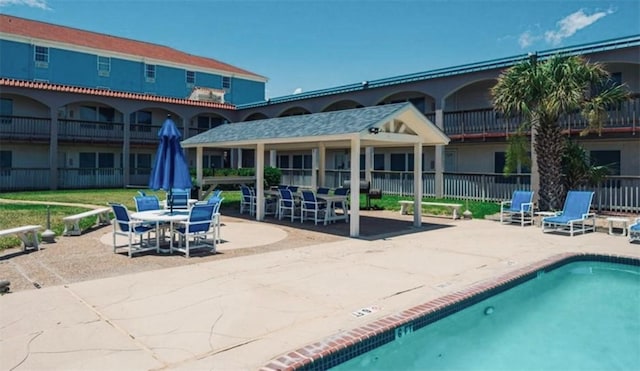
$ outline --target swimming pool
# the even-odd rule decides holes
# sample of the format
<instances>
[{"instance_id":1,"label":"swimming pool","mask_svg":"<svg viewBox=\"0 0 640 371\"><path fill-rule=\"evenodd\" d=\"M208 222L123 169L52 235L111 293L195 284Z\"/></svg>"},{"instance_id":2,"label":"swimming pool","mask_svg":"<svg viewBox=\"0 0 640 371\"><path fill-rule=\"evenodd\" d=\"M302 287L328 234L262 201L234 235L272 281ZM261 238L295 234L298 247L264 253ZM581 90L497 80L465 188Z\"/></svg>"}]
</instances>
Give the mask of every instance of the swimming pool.
<instances>
[{"instance_id":1,"label":"swimming pool","mask_svg":"<svg viewBox=\"0 0 640 371\"><path fill-rule=\"evenodd\" d=\"M565 254L532 265L495 280L439 299L330 338L326 341L307 346L278 359L282 365L288 356L297 370L325 369L333 367L337 370L446 369L634 369L640 361L640 259L595 255Z\"/></svg>"}]
</instances>

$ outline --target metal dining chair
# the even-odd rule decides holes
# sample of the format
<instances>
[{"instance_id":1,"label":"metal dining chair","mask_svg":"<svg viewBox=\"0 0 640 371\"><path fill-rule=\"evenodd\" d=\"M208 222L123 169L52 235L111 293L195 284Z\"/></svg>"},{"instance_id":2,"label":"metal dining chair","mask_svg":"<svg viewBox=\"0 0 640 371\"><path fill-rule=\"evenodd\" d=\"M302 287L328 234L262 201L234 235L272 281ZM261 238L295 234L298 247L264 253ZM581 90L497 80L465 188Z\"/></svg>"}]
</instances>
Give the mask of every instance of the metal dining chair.
<instances>
[{"instance_id":1,"label":"metal dining chair","mask_svg":"<svg viewBox=\"0 0 640 371\"><path fill-rule=\"evenodd\" d=\"M137 221L130 218L128 209L125 205L117 203L110 203L114 213L115 219L113 223L113 250L115 254L119 248L126 247L130 258L136 253L154 250L159 254L159 238L157 230L157 224L151 225L147 222ZM128 237L128 245L117 245L117 235ZM156 232L156 241L155 245L151 245L151 232ZM147 236L147 242L143 241L145 233ZM134 240L139 237L139 242L134 242Z\"/></svg>"},{"instance_id":2,"label":"metal dining chair","mask_svg":"<svg viewBox=\"0 0 640 371\"><path fill-rule=\"evenodd\" d=\"M199 204L193 206L189 212L189 217L187 221L178 223L174 230L179 235L179 246L172 249L184 253L186 258L189 258L191 250L203 248L209 248L212 253L216 253L216 247L215 228L212 228L213 220L213 216L215 205L207 204L203 205Z\"/></svg>"},{"instance_id":3,"label":"metal dining chair","mask_svg":"<svg viewBox=\"0 0 640 371\"><path fill-rule=\"evenodd\" d=\"M313 214L313 219L316 225L320 219L320 216L324 217L327 210L327 206L326 202L318 201L314 192L306 190L302 190L302 195L301 206L302 204L301 213L301 224L309 214Z\"/></svg>"},{"instance_id":4,"label":"metal dining chair","mask_svg":"<svg viewBox=\"0 0 640 371\"><path fill-rule=\"evenodd\" d=\"M279 220L281 220L285 213L285 211L288 211L290 215L291 221L292 222L294 221L295 215L296 204L292 193L289 189L283 188L285 189L279 189L278 208L277 212Z\"/></svg>"}]
</instances>

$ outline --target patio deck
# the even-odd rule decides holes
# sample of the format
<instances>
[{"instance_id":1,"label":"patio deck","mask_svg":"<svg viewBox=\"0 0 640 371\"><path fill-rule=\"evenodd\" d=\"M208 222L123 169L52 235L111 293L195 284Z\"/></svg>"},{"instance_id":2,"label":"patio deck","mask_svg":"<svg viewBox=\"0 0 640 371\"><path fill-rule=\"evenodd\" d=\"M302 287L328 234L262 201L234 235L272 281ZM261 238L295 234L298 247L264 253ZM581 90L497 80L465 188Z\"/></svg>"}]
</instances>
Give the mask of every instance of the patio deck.
<instances>
[{"instance_id":1,"label":"patio deck","mask_svg":"<svg viewBox=\"0 0 640 371\"><path fill-rule=\"evenodd\" d=\"M384 211L363 211L362 238L349 239L347 223L336 223L326 227L309 223L290 225L269 218L266 224L230 216L224 218L223 237L219 255L202 254L194 257L143 255L133 259L111 253L111 247L101 242L110 229L102 228L78 237L66 237L38 252L5 256L0 262L0 280L10 275L15 293L3 296L0 302L0 336L4 341L0 356L3 365L17 370L38 368L129 369L223 369L256 370L281 354L347 329L353 328L564 252L587 252L640 257L640 246L622 238L599 232L572 237L544 233L537 227L506 226L490 220L454 220L443 218L424 218L424 227L417 230L411 226L412 217ZM359 318L352 315L352 311L371 306L380 308L377 312ZM15 285L21 280L40 282L41 290ZM390 223L396 223L402 229L389 232Z\"/></svg>"}]
</instances>

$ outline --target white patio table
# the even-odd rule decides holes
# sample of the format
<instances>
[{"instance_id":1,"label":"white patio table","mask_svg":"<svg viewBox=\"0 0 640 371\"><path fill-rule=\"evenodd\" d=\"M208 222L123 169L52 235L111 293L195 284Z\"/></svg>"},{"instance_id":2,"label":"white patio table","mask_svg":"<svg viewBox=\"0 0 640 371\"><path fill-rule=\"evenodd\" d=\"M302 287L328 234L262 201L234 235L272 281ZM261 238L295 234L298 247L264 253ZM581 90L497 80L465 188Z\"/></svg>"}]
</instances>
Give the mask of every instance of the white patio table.
<instances>
[{"instance_id":1,"label":"white patio table","mask_svg":"<svg viewBox=\"0 0 640 371\"><path fill-rule=\"evenodd\" d=\"M132 213L130 218L138 220L153 222L168 222L170 225L170 243L169 250L164 249L160 249L161 252L167 253L172 253L174 236L174 222L183 222L188 220L190 212L186 210L175 210L172 212L168 210L161 209L159 210L151 210ZM157 234L160 231L156 231Z\"/></svg>"},{"instance_id":2,"label":"white patio table","mask_svg":"<svg viewBox=\"0 0 640 371\"><path fill-rule=\"evenodd\" d=\"M190 209L194 205L200 201L197 199L188 198L188 208ZM161 207L168 209L169 209L167 206L167 200L161 200L160 203ZM182 208L181 210L183 210Z\"/></svg>"},{"instance_id":3,"label":"white patio table","mask_svg":"<svg viewBox=\"0 0 640 371\"><path fill-rule=\"evenodd\" d=\"M344 195L316 195L316 199L323 200L327 203L327 211L325 214L324 225L327 225L329 221L343 220L348 221L348 212L345 210L344 214L340 215L336 214L335 209L336 203L343 202L343 203L347 201L348 196Z\"/></svg>"}]
</instances>

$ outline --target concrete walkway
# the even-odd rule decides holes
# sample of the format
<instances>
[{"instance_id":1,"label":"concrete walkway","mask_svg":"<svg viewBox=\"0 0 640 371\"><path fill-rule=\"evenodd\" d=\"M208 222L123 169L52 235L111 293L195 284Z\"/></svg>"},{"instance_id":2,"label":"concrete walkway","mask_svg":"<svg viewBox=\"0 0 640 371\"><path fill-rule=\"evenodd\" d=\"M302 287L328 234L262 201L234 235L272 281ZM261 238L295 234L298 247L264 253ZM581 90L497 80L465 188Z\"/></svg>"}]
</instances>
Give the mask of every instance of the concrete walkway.
<instances>
[{"instance_id":1,"label":"concrete walkway","mask_svg":"<svg viewBox=\"0 0 640 371\"><path fill-rule=\"evenodd\" d=\"M505 273L562 252L590 252L640 257L640 244L630 244L626 238L610 236L600 232L572 237L542 233L538 227L505 226L489 220L460 220L426 231L370 240L349 239L220 260L207 261L181 266L18 292L0 297L0 368L7 370L59 369L124 370L166 369L185 370L256 370L278 355L344 330L361 326L368 322ZM261 239L261 235L253 234L251 227L262 223L246 222L244 228L236 228L234 233ZM374 305L378 312L357 318L351 312ZM430 223L445 223L440 219L424 219ZM225 239L234 240L229 229Z\"/></svg>"}]
</instances>

